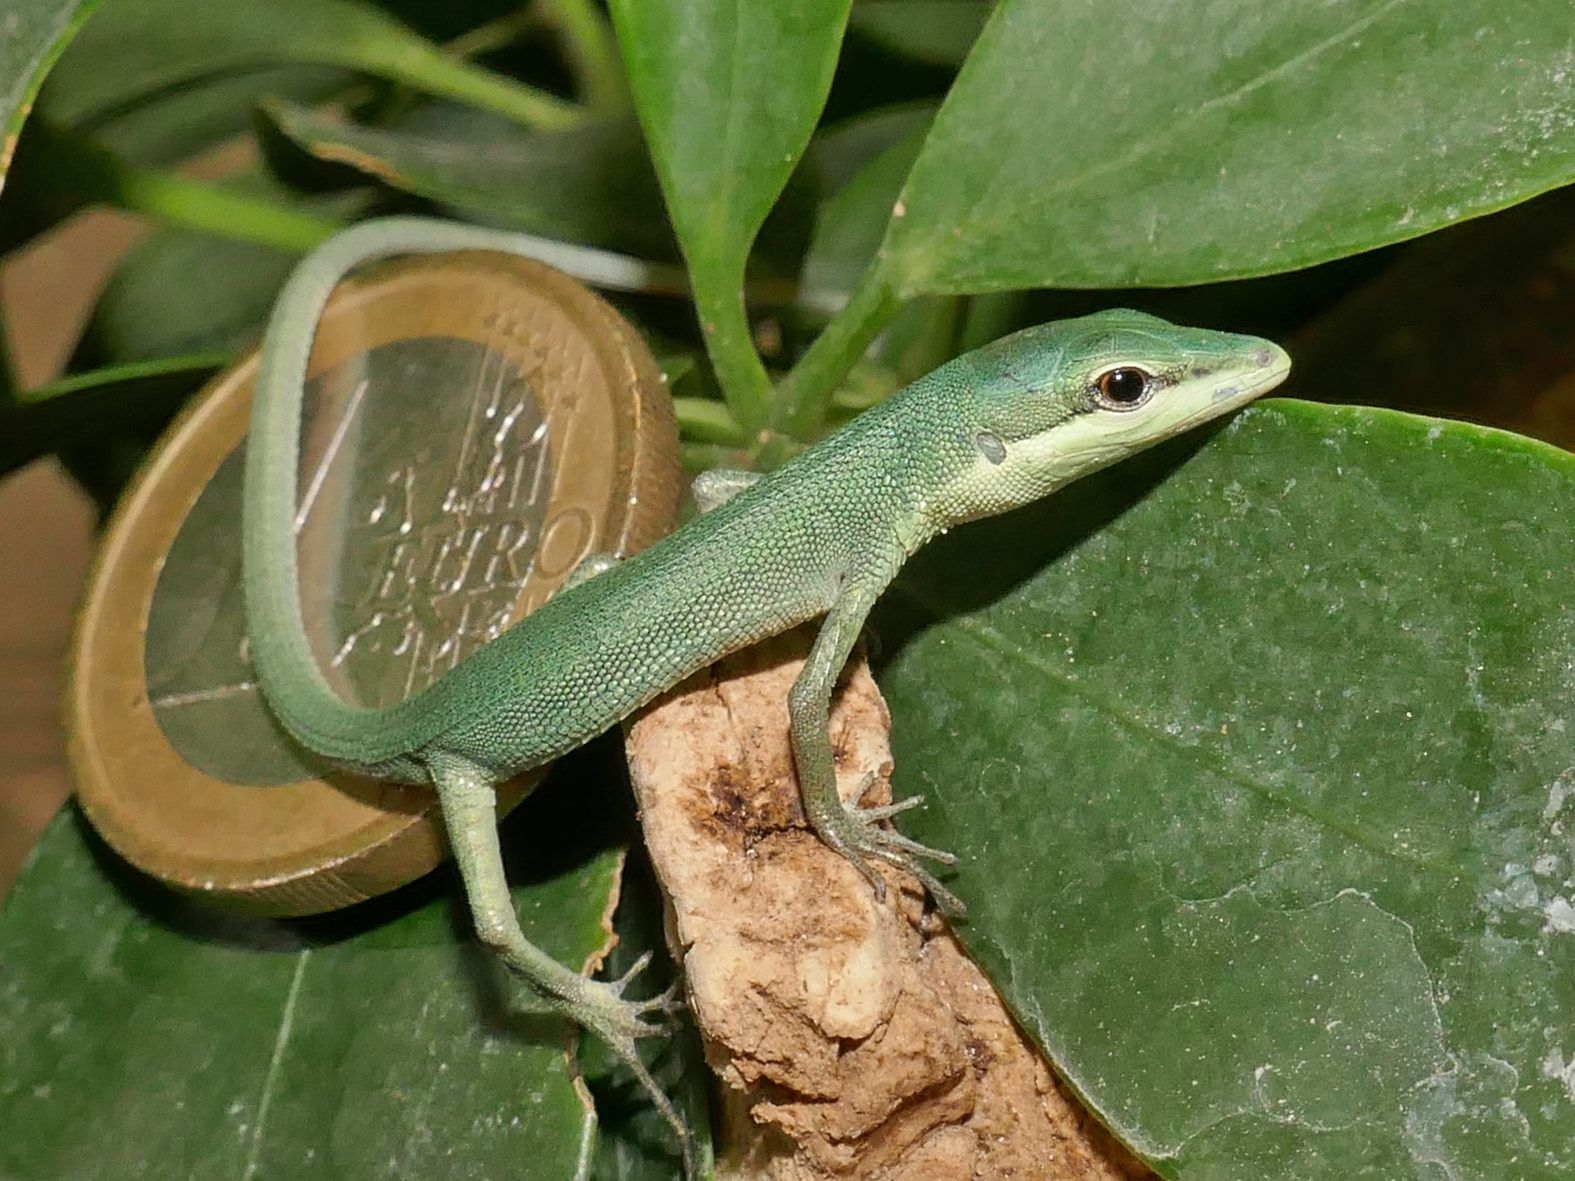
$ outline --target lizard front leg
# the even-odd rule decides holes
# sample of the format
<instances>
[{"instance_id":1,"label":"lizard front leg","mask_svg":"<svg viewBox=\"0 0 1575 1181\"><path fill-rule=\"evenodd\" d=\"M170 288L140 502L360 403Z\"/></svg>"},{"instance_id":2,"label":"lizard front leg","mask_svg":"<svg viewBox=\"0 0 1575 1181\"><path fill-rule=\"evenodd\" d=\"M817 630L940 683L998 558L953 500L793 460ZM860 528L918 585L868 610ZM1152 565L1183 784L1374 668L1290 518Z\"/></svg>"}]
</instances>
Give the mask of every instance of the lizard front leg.
<instances>
[{"instance_id":1,"label":"lizard front leg","mask_svg":"<svg viewBox=\"0 0 1575 1181\"><path fill-rule=\"evenodd\" d=\"M790 733L805 814L822 841L848 859L870 881L878 899L885 899L885 881L869 864L868 857L881 858L918 878L945 913L959 917L965 913L965 906L917 861L922 857L954 865L953 855L919 844L895 831L878 827L877 823L921 802L916 798L872 809L843 803L838 791L828 726L831 693L867 615L886 580L853 577L846 578L840 594L828 613L804 666L789 693Z\"/></svg>"},{"instance_id":2,"label":"lizard front leg","mask_svg":"<svg viewBox=\"0 0 1575 1181\"><path fill-rule=\"evenodd\" d=\"M580 561L565 579L560 592L571 589L600 575L615 567L622 559L620 555L608 552L598 551L590 554Z\"/></svg>"},{"instance_id":3,"label":"lizard front leg","mask_svg":"<svg viewBox=\"0 0 1575 1181\"><path fill-rule=\"evenodd\" d=\"M633 1072L682 1143L687 1177L699 1178L698 1148L691 1130L639 1058L636 1041L669 1032L665 1018L677 1011L676 988L651 999L630 1002L622 994L648 960L642 959L619 980L608 982L589 980L549 956L525 937L512 903L503 866L497 830L495 774L468 759L439 750L422 753L438 795L450 846L459 868L479 939L546 1002L549 1008L599 1035Z\"/></svg>"},{"instance_id":4,"label":"lizard front leg","mask_svg":"<svg viewBox=\"0 0 1575 1181\"><path fill-rule=\"evenodd\" d=\"M701 515L711 512L735 496L757 484L763 477L762 473L732 469L713 469L698 473L691 485L691 493Z\"/></svg>"}]
</instances>

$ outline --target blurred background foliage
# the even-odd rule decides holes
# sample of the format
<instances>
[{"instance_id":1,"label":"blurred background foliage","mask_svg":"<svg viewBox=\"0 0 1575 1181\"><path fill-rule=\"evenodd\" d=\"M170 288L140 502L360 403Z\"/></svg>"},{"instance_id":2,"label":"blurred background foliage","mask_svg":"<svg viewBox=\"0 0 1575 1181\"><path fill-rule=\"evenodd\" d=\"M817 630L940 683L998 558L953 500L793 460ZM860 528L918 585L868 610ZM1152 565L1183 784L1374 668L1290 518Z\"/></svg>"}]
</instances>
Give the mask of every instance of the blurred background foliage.
<instances>
[{"instance_id":1,"label":"blurred background foliage","mask_svg":"<svg viewBox=\"0 0 1575 1181\"><path fill-rule=\"evenodd\" d=\"M822 0L812 5L613 4L613 19L586 0L441 5L292 0L222 9L166 0L26 0L2 54L13 88L5 114L14 154L0 199L0 242L18 248L81 208L105 204L146 216L151 230L121 258L72 355L65 384L7 394L0 472L55 452L106 502L160 421L224 359L255 340L274 292L299 254L344 222L379 212L427 211L603 248L654 264L688 263L695 304L654 292L616 297L682 376L675 384L696 464L736 448L762 463L959 350L1018 326L1119 300L1164 314L1272 334L1296 345L1295 394L1342 400L1352 364L1363 368L1361 399L1559 433L1558 386L1568 370L1569 198L1561 195L1416 245L1394 245L1523 202L1563 183L1572 171L1568 52L1557 0L1480 11L1347 1L1300 14L1247 0L1205 9L1014 0L997 11L975 0ZM1454 364L1468 313L1470 343L1487 351Z\"/></svg>"}]
</instances>

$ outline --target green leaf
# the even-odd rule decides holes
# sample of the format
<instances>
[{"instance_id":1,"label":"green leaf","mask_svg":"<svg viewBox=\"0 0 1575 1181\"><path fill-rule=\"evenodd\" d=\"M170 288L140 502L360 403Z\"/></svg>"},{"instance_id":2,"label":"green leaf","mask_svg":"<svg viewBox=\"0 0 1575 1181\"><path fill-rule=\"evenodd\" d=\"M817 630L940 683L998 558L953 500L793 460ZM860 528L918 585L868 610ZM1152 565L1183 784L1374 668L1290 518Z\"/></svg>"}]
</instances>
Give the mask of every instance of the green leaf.
<instances>
[{"instance_id":1,"label":"green leaf","mask_svg":"<svg viewBox=\"0 0 1575 1181\"><path fill-rule=\"evenodd\" d=\"M751 341L741 293L750 246L808 143L828 92L847 15L848 0L811 0L787 5L768 0L612 0L611 9L640 118L672 220L695 284L697 308L712 359L735 415L751 430L764 422L769 392L767 375Z\"/></svg>"},{"instance_id":2,"label":"green leaf","mask_svg":"<svg viewBox=\"0 0 1575 1181\"><path fill-rule=\"evenodd\" d=\"M66 46L96 6L99 0L9 0L4 21L0 21L0 188L3 183L24 122L28 116L42 81Z\"/></svg>"},{"instance_id":3,"label":"green leaf","mask_svg":"<svg viewBox=\"0 0 1575 1181\"><path fill-rule=\"evenodd\" d=\"M938 107L933 101L919 101L892 103L867 110L826 127L815 134L806 155L805 164L814 171L823 198L829 197L843 188L876 157L920 128L928 127Z\"/></svg>"},{"instance_id":4,"label":"green leaf","mask_svg":"<svg viewBox=\"0 0 1575 1181\"><path fill-rule=\"evenodd\" d=\"M51 119L74 124L104 119L171 88L203 78L284 63L308 63L345 68L404 83L422 91L483 107L530 126L565 127L579 120L579 109L566 101L451 56L371 4L352 0L270 0L265 4L192 4L182 0L115 0L87 25L70 52L63 58L44 97Z\"/></svg>"},{"instance_id":5,"label":"green leaf","mask_svg":"<svg viewBox=\"0 0 1575 1181\"><path fill-rule=\"evenodd\" d=\"M1339 0L1313 5L1230 0L1205 5L1099 0L1002 0L955 82L905 188L903 215L895 218L886 243L886 275L901 295L1039 287L1178 285L1292 269L1410 237L1503 207L1575 179L1575 92L1572 88L1567 0L1440 4L1425 0Z\"/></svg>"},{"instance_id":6,"label":"green leaf","mask_svg":"<svg viewBox=\"0 0 1575 1181\"><path fill-rule=\"evenodd\" d=\"M317 158L348 164L391 185L439 203L467 218L571 241L629 251L643 257L672 258L676 253L653 172L633 123L601 121L563 132L534 132L469 109L448 107L426 109L396 129L360 126L323 116L299 105L280 101L264 108L281 133Z\"/></svg>"},{"instance_id":7,"label":"green leaf","mask_svg":"<svg viewBox=\"0 0 1575 1181\"><path fill-rule=\"evenodd\" d=\"M48 831L0 916L0 1126L28 1132L0 1137L0 1174L16 1178L267 1177L352 1181L390 1176L506 1176L527 1181L568 1181L593 1134L594 1120L575 1088L564 1052L572 1037L563 1022L523 1010L524 999L468 937L469 923L450 873L331 919L292 923L246 920L203 912L134 877L66 815ZM556 825L543 825L531 843L529 881L516 874L515 901L528 935L566 962L581 963L605 943L603 917L622 856L615 850L563 852ZM519 810L543 820L536 800ZM522 836L530 821L507 828Z\"/></svg>"},{"instance_id":8,"label":"green leaf","mask_svg":"<svg viewBox=\"0 0 1575 1181\"><path fill-rule=\"evenodd\" d=\"M1187 440L1078 484L1032 510L962 530L926 552L897 585L887 629L922 628L886 670L900 789L929 799L905 830L961 856L953 885L972 910L959 932L1032 1034L1111 1128L1174 1179L1553 1181L1575 1170L1575 613L1568 586L1575 559L1575 456L1512 435L1390 412L1276 401L1243 413L1200 448Z\"/></svg>"},{"instance_id":9,"label":"green leaf","mask_svg":"<svg viewBox=\"0 0 1575 1181\"><path fill-rule=\"evenodd\" d=\"M300 259L295 253L184 230L164 230L142 239L129 251L98 303L88 329L88 345L94 354L109 361L143 360L170 354L236 348L256 340L279 287Z\"/></svg>"},{"instance_id":10,"label":"green leaf","mask_svg":"<svg viewBox=\"0 0 1575 1181\"><path fill-rule=\"evenodd\" d=\"M986 0L861 0L853 7L850 19L851 27L887 49L922 62L955 67L964 60L990 14L991 6Z\"/></svg>"}]
</instances>

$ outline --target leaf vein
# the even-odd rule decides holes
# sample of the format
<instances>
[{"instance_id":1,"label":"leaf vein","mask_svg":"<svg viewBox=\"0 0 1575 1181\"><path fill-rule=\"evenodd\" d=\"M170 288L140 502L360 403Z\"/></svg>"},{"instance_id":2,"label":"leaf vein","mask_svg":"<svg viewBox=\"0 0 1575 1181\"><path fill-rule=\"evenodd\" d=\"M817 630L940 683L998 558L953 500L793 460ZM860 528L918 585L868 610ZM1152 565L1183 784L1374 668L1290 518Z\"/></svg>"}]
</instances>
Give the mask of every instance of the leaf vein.
<instances>
[{"instance_id":1,"label":"leaf vein","mask_svg":"<svg viewBox=\"0 0 1575 1181\"><path fill-rule=\"evenodd\" d=\"M240 1181L252 1181L257 1169L268 1112L282 1066L283 1057L293 1029L295 1011L311 949L306 947L299 952L294 972L285 1000L270 1060L259 1099L246 1161Z\"/></svg>"},{"instance_id":2,"label":"leaf vein","mask_svg":"<svg viewBox=\"0 0 1575 1181\"><path fill-rule=\"evenodd\" d=\"M1153 134L1133 140L1125 150L1051 184L1036 188L1023 204L1004 211L1001 219L973 218L979 206L992 195L989 189L984 190L966 220L975 230L990 231L1002 228L1002 223L1014 223L1087 182L1129 166L1168 143L1176 131L1196 121L1214 109L1235 102L1345 42L1383 18L1408 0L1389 0L1377 9L1353 21L1345 28L1269 67L1231 90L1211 97L1183 112Z\"/></svg>"},{"instance_id":3,"label":"leaf vein","mask_svg":"<svg viewBox=\"0 0 1575 1181\"><path fill-rule=\"evenodd\" d=\"M1373 838L1364 830L1293 795L1280 792L1233 766L1230 761L1194 744L1187 743L1141 720L1139 712L1113 694L1099 692L1010 640L977 615L966 614L940 597L928 594L909 581L898 580L890 589L931 614L1009 661L1016 660L1061 686L1066 692L1108 715L1117 726L1161 746L1169 747L1193 763L1270 804L1344 836L1356 846L1382 858L1433 872L1449 872L1448 867L1431 856L1403 853Z\"/></svg>"}]
</instances>

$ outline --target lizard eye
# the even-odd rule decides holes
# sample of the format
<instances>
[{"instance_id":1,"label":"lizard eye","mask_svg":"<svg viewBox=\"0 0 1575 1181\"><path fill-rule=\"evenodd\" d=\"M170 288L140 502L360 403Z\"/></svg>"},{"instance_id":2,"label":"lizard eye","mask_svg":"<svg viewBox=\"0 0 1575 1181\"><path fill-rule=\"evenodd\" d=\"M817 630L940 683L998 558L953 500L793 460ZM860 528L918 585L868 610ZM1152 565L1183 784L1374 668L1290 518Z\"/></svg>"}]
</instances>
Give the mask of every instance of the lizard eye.
<instances>
[{"instance_id":1,"label":"lizard eye","mask_svg":"<svg viewBox=\"0 0 1575 1181\"><path fill-rule=\"evenodd\" d=\"M1122 411L1134 409L1148 400L1157 384L1148 372L1133 366L1121 366L1104 371L1094 379L1094 388L1099 404L1108 409Z\"/></svg>"}]
</instances>

